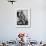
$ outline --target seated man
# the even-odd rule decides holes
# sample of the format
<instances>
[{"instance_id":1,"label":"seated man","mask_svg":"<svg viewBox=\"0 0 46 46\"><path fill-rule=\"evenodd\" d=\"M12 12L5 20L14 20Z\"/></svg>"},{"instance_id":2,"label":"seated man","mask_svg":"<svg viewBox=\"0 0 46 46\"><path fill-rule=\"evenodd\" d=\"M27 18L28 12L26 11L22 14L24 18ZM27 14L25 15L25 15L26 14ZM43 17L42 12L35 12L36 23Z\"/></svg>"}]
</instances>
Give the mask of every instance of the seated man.
<instances>
[{"instance_id":1,"label":"seated man","mask_svg":"<svg viewBox=\"0 0 46 46\"><path fill-rule=\"evenodd\" d=\"M22 10L20 11L22 12L17 12L17 16L19 21L18 20L17 25L28 25L28 21L27 21L25 16Z\"/></svg>"}]
</instances>

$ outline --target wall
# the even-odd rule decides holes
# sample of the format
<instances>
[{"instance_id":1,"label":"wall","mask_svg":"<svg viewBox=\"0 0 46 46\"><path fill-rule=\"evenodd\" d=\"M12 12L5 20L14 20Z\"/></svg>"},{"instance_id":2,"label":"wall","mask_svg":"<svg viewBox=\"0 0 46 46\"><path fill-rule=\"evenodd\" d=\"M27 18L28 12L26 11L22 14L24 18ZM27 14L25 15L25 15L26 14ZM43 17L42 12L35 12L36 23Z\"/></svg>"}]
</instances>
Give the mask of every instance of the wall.
<instances>
[{"instance_id":1,"label":"wall","mask_svg":"<svg viewBox=\"0 0 46 46\"><path fill-rule=\"evenodd\" d=\"M13 5L11 3L7 2L7 0L0 0L0 40L11 40L11 39L14 40L17 37L18 32L24 31L24 32L29 33L31 35L31 37L33 40L37 40L37 41L43 40L43 41L46 40L46 36L45 35L46 35L46 21L45 20L46 20L46 6L45 5L46 5L46 3L45 3L46 1L45 0L17 0L17 2ZM16 13L15 13L17 8L31 8L31 28L25 28L23 29L23 28L16 28ZM32 29L31 28L32 28Z\"/></svg>"}]
</instances>

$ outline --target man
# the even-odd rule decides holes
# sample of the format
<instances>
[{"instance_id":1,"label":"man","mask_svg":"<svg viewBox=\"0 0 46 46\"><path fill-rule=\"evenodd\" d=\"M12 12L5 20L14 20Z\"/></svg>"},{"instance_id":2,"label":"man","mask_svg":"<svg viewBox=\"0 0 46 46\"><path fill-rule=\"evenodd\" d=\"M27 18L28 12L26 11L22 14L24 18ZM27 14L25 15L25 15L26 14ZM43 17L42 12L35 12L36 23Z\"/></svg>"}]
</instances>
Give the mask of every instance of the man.
<instances>
[{"instance_id":1,"label":"man","mask_svg":"<svg viewBox=\"0 0 46 46\"><path fill-rule=\"evenodd\" d=\"M19 20L17 23L17 25L28 25L28 21L27 21L25 16L22 10L20 11L22 12L17 12L17 16Z\"/></svg>"}]
</instances>

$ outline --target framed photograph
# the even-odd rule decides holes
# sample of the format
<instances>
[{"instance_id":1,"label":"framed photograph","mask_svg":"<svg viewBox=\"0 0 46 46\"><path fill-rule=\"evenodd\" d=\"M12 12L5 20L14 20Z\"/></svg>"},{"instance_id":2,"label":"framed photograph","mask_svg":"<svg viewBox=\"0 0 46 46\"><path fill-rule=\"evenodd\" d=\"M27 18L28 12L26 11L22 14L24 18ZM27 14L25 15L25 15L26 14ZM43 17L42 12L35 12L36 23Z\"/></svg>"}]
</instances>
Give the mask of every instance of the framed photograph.
<instances>
[{"instance_id":1,"label":"framed photograph","mask_svg":"<svg viewBox=\"0 0 46 46\"><path fill-rule=\"evenodd\" d=\"M27 8L18 8L16 11L16 27L18 28L22 28L31 27L31 9Z\"/></svg>"}]
</instances>

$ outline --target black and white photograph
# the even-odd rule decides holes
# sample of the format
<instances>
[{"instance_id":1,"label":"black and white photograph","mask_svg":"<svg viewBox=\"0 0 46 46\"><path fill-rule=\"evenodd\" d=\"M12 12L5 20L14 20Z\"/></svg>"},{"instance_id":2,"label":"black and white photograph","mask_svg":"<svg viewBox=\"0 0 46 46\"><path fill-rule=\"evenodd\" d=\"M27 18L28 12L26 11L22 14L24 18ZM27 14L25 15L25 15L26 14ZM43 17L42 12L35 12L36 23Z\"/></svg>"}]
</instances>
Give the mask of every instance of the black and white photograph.
<instances>
[{"instance_id":1,"label":"black and white photograph","mask_svg":"<svg viewBox=\"0 0 46 46\"><path fill-rule=\"evenodd\" d=\"M16 13L16 19L17 19L16 23L17 27L28 27L30 24L30 10L28 9L18 9Z\"/></svg>"},{"instance_id":2,"label":"black and white photograph","mask_svg":"<svg viewBox=\"0 0 46 46\"><path fill-rule=\"evenodd\" d=\"M27 19L28 15L28 10L23 11L25 10L20 10L18 11L17 12L17 16L18 20L17 21L17 25L28 25L28 17Z\"/></svg>"}]
</instances>

